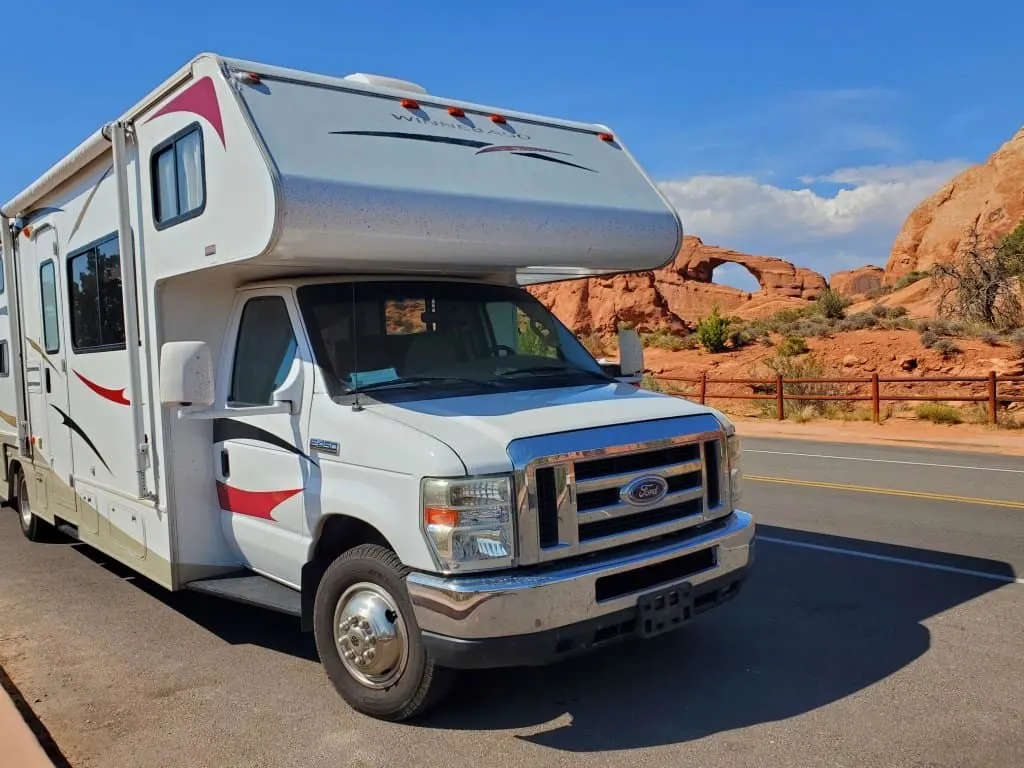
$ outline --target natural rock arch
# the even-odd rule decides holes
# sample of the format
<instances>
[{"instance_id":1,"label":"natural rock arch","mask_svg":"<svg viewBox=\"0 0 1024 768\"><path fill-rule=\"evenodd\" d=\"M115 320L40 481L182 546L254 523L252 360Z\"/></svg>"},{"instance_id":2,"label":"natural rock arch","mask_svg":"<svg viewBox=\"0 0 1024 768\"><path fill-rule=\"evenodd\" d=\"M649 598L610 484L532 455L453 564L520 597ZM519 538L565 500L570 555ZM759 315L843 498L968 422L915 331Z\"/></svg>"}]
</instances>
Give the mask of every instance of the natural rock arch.
<instances>
[{"instance_id":1,"label":"natural rock arch","mask_svg":"<svg viewBox=\"0 0 1024 768\"><path fill-rule=\"evenodd\" d=\"M783 296L811 300L816 299L827 286L824 276L811 270L797 266L777 257L753 256L714 246L707 246L698 237L686 236L675 266L682 278L698 282L711 283L714 270L726 262L740 265L753 275L761 287L761 296Z\"/></svg>"}]
</instances>

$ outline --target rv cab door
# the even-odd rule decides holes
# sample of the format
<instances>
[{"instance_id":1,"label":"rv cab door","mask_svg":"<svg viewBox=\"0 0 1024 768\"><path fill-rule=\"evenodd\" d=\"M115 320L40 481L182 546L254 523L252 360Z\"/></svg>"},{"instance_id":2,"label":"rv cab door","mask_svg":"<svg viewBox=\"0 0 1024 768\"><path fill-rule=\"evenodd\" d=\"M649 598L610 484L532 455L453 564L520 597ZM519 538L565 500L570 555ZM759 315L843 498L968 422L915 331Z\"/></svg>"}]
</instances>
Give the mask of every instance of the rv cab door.
<instances>
[{"instance_id":1,"label":"rv cab door","mask_svg":"<svg viewBox=\"0 0 1024 768\"><path fill-rule=\"evenodd\" d=\"M231 342L225 345L225 360L217 397L223 400L221 411L232 415L216 419L213 426L214 468L222 525L227 540L233 544L241 561L253 570L291 584L300 584L300 569L305 560L305 492L317 468L304 446L308 443L308 418L312 388L305 366L310 357L302 345L298 315L287 292L254 291L244 296L236 309Z\"/></svg>"}]
</instances>

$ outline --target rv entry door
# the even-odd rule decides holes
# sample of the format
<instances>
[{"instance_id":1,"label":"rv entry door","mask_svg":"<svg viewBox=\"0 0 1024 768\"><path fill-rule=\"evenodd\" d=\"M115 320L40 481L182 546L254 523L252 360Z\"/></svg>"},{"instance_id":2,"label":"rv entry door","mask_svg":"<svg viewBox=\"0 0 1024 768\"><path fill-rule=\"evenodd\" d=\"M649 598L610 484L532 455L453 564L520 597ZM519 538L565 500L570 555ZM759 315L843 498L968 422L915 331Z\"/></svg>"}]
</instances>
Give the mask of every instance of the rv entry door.
<instances>
[{"instance_id":1,"label":"rv entry door","mask_svg":"<svg viewBox=\"0 0 1024 768\"><path fill-rule=\"evenodd\" d=\"M52 513L70 522L78 522L72 477L72 435L75 423L69 411L68 382L65 343L64 285L56 230L51 226L37 229L33 236L35 257L34 281L36 285L36 301L26 302L27 364L32 384L38 383L38 397L31 396L35 386L30 387L31 424L33 432L37 467L46 478L47 505Z\"/></svg>"}]
</instances>

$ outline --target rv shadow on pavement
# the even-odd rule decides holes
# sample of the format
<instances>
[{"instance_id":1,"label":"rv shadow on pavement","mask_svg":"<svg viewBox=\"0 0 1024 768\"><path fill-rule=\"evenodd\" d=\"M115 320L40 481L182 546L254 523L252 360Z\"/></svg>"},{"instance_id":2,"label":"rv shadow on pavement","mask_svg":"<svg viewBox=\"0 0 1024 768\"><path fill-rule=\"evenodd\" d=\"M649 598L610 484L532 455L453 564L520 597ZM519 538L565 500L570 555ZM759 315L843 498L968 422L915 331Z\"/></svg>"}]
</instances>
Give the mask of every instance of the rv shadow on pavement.
<instances>
[{"instance_id":1,"label":"rv shadow on pavement","mask_svg":"<svg viewBox=\"0 0 1024 768\"><path fill-rule=\"evenodd\" d=\"M764 542L759 545L754 570L739 598L705 615L676 634L641 644L625 644L548 668L478 673L461 685L448 705L420 725L464 730L534 728L560 718L567 723L521 739L569 752L595 752L687 742L718 733L799 715L849 696L886 678L929 651L931 634L922 621L1006 585L997 581ZM757 531L761 537L803 541L819 546L871 552L911 560L931 562L1012 577L1013 569L1001 563L761 525Z\"/></svg>"},{"instance_id":2,"label":"rv shadow on pavement","mask_svg":"<svg viewBox=\"0 0 1024 768\"><path fill-rule=\"evenodd\" d=\"M739 598L703 616L678 633L644 643L626 643L549 667L465 673L449 699L414 727L467 731L535 728L558 719L567 723L521 739L554 749L572 752L595 752L682 743L718 733L800 715L839 700L883 680L928 652L931 637L924 620L1005 586L998 581L762 541L753 572ZM170 594L89 548L78 546L82 552L230 644L252 644L317 662L312 636L299 633L298 619L192 592ZM1001 562L761 525L758 536L956 567L1013 578L1013 568Z\"/></svg>"}]
</instances>

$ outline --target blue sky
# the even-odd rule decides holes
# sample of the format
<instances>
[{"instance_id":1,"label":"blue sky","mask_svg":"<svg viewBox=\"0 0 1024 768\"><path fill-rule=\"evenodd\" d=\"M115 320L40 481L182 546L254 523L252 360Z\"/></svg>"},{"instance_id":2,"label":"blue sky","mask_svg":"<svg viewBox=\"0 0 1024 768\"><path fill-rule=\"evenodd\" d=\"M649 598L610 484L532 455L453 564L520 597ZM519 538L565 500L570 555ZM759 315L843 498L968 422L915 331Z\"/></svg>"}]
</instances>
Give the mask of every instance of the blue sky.
<instances>
[{"instance_id":1,"label":"blue sky","mask_svg":"<svg viewBox=\"0 0 1024 768\"><path fill-rule=\"evenodd\" d=\"M855 2L722 0L712 3L587 0L523 0L489 3L474 0L274 3L258 0L146 7L144 3L50 0L42 27L27 18L7 27L0 54L6 104L0 124L0 200L7 200L104 122L116 116L202 49L332 74L367 71L413 79L439 95L611 125L681 211L687 231L709 242L754 253L781 256L826 273L867 262L884 265L894 236L911 208L968 164L983 160L1024 125L1024 107L1015 78L1024 68L1024 53L1013 32L1024 27L1024 3L975 0L968 5L947 0L862 0Z\"/></svg>"}]
</instances>

